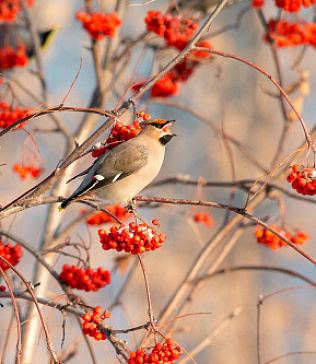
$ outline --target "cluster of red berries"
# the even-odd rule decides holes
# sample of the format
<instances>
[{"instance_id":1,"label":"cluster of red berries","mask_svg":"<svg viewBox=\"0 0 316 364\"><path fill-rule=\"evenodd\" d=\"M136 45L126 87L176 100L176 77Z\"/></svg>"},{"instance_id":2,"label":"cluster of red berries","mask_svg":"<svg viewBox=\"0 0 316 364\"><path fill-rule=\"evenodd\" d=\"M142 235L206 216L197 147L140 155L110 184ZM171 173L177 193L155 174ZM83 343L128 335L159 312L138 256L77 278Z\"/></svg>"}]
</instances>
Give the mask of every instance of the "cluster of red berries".
<instances>
[{"instance_id":1,"label":"cluster of red berries","mask_svg":"<svg viewBox=\"0 0 316 364\"><path fill-rule=\"evenodd\" d=\"M105 212L102 211L90 217L86 221L88 225L100 225L104 223L113 222L115 222L113 218ZM107 206L106 209L113 214L120 220L122 220L126 218L128 214L128 213L125 208L121 206L118 204L115 205Z\"/></svg>"},{"instance_id":2,"label":"cluster of red berries","mask_svg":"<svg viewBox=\"0 0 316 364\"><path fill-rule=\"evenodd\" d=\"M105 36L110 37L115 37L116 28L121 25L122 21L118 17L116 12L114 12L107 14L101 12L89 13L85 13L81 11L77 13L77 19L83 23L83 28L90 34L93 39L100 40L104 38Z\"/></svg>"},{"instance_id":3,"label":"cluster of red berries","mask_svg":"<svg viewBox=\"0 0 316 364\"><path fill-rule=\"evenodd\" d=\"M283 246L287 246L287 244L277 236L268 230L263 228L258 225L255 234L257 238L257 242L265 245L273 250L277 250ZM283 236L295 244L300 245L304 244L309 237L309 235L301 231L299 231L296 235L292 235L284 229L280 228L273 224L271 227L277 231Z\"/></svg>"},{"instance_id":4,"label":"cluster of red berries","mask_svg":"<svg viewBox=\"0 0 316 364\"><path fill-rule=\"evenodd\" d=\"M21 245L17 244L13 247L10 243L6 244L1 241L0 242L0 256L4 258L14 266L18 264L20 260L23 255L23 253ZM0 261L0 266L5 272L10 267L1 260Z\"/></svg>"},{"instance_id":5,"label":"cluster of red berries","mask_svg":"<svg viewBox=\"0 0 316 364\"><path fill-rule=\"evenodd\" d=\"M175 344L173 340L169 338L165 340L165 343L157 343L153 349L144 350L140 349L135 352L131 352L129 355L128 364L139 364L143 363L160 364L166 363L167 364L173 364L176 359L177 361L183 353L181 346Z\"/></svg>"},{"instance_id":6,"label":"cluster of red berries","mask_svg":"<svg viewBox=\"0 0 316 364\"><path fill-rule=\"evenodd\" d=\"M162 78L155 83L151 90L150 95L152 97L168 97L172 95L176 96L179 92L180 88L180 85L175 81L171 70L170 72L166 73ZM132 87L134 91L137 91L146 83L144 82L140 83L138 83Z\"/></svg>"},{"instance_id":7,"label":"cluster of red berries","mask_svg":"<svg viewBox=\"0 0 316 364\"><path fill-rule=\"evenodd\" d=\"M183 50L187 45L191 37L198 28L198 23L190 18L185 19L177 16L174 16L169 13L164 15L158 11L149 11L145 20L147 26L147 30L155 33L159 36L165 38L167 46L174 47L179 50Z\"/></svg>"},{"instance_id":8,"label":"cluster of red berries","mask_svg":"<svg viewBox=\"0 0 316 364\"><path fill-rule=\"evenodd\" d=\"M182 51L188 44L191 38L198 26L199 23L189 18L184 18L173 16L169 13L164 15L158 11L149 11L145 20L147 26L147 30L154 32L159 36L165 38L167 46L174 47ZM185 82L193 73L194 68L199 64L196 60L184 59L175 66L174 69L165 74L161 79L156 82L151 91L151 97L166 97L179 94L180 86L178 82ZM198 58L208 58L212 55L208 52L200 51L194 51L189 55ZM201 40L196 45L200 47L211 49L210 43L206 40ZM133 89L137 91L143 84L133 86Z\"/></svg>"},{"instance_id":9,"label":"cluster of red berries","mask_svg":"<svg viewBox=\"0 0 316 364\"><path fill-rule=\"evenodd\" d=\"M13 171L18 174L19 174L21 179L26 179L28 175L30 175L34 178L36 178L40 176L43 172L43 170L41 167L37 167L34 165L29 165L15 164L13 168Z\"/></svg>"},{"instance_id":10,"label":"cluster of red berries","mask_svg":"<svg viewBox=\"0 0 316 364\"><path fill-rule=\"evenodd\" d=\"M13 108L5 103L6 102L0 102L0 128L5 128L9 126L16 121L24 117L28 116L32 114L33 110L29 108L25 108L24 110L19 107ZM20 123L18 127L23 127L24 123ZM0 54L0 58L1 60L1 56Z\"/></svg>"},{"instance_id":11,"label":"cluster of red berries","mask_svg":"<svg viewBox=\"0 0 316 364\"><path fill-rule=\"evenodd\" d=\"M301 7L302 6L306 8L311 6L311 5L316 3L316 0L275 0L275 3L276 7L280 8L286 11L292 12L296 12L300 11Z\"/></svg>"},{"instance_id":12,"label":"cluster of red berries","mask_svg":"<svg viewBox=\"0 0 316 364\"><path fill-rule=\"evenodd\" d=\"M207 226L209 227L213 225L213 221L208 212L199 212L195 214L194 219L197 222L202 222Z\"/></svg>"},{"instance_id":13,"label":"cluster of red berries","mask_svg":"<svg viewBox=\"0 0 316 364\"><path fill-rule=\"evenodd\" d=\"M97 291L102 288L111 283L111 272L100 267L96 270L90 269L80 268L74 265L71 266L67 264L65 264L62 271L59 276L64 283L72 288L74 288L88 292L93 291Z\"/></svg>"},{"instance_id":14,"label":"cluster of red berries","mask_svg":"<svg viewBox=\"0 0 316 364\"><path fill-rule=\"evenodd\" d=\"M147 24L147 29L154 32L165 39L168 46L172 46L180 50L184 49L189 42L191 37L198 26L198 23L189 18L185 19L167 14L163 16L160 11L149 11L145 20ZM159 80L154 85L151 90L151 97L167 97L178 94L180 90L180 86L178 82L185 82L192 75L194 70L199 64L200 62L187 58L177 64L172 70L167 73ZM190 54L191 57L198 58L208 58L212 55L208 52L202 51L195 51ZM199 47L211 49L212 48L210 44L207 40L202 40L195 44ZM143 86L144 83L134 85L133 89L136 91Z\"/></svg>"},{"instance_id":15,"label":"cluster of red berries","mask_svg":"<svg viewBox=\"0 0 316 364\"><path fill-rule=\"evenodd\" d=\"M93 148L92 153L92 157L96 158L100 156L109 150L112 149L120 143L128 140L133 138L138 135L142 128L141 127L138 121L134 121L133 125L124 125L123 123L119 122L116 123L111 130L109 136L106 140L105 144L101 143L96 144Z\"/></svg>"},{"instance_id":16,"label":"cluster of red berries","mask_svg":"<svg viewBox=\"0 0 316 364\"><path fill-rule=\"evenodd\" d=\"M99 330L98 325L99 324L101 324L103 320L110 317L110 312L106 309L103 313L103 310L101 306L96 306L92 315L85 313L82 317L83 321L84 321L82 325L82 330L85 335L88 335L98 341L101 340L106 340L106 337L104 333Z\"/></svg>"},{"instance_id":17,"label":"cluster of red berries","mask_svg":"<svg viewBox=\"0 0 316 364\"><path fill-rule=\"evenodd\" d=\"M106 233L102 228L98 232L103 249L106 250L115 249L119 252L124 250L126 252L130 252L133 254L143 253L146 251L154 250L160 247L166 238L166 234L164 233L159 234L151 227L146 224L136 224L135 222L131 222L128 227L122 226L119 228L116 226L112 226L109 233ZM158 220L153 220L153 224L159 224Z\"/></svg>"},{"instance_id":18,"label":"cluster of red berries","mask_svg":"<svg viewBox=\"0 0 316 364\"><path fill-rule=\"evenodd\" d=\"M155 83L151 90L150 96L153 97L168 97L172 95L177 96L180 90L180 85L174 80L172 72L168 72L159 80Z\"/></svg>"},{"instance_id":19,"label":"cluster of red berries","mask_svg":"<svg viewBox=\"0 0 316 364\"><path fill-rule=\"evenodd\" d=\"M316 194L316 170L313 168L306 168L303 166L296 164L292 165L292 171L287 177L287 181L292 184L292 188L296 190L299 193L303 195L308 195L312 196Z\"/></svg>"},{"instance_id":20,"label":"cluster of red berries","mask_svg":"<svg viewBox=\"0 0 316 364\"><path fill-rule=\"evenodd\" d=\"M8 46L0 48L0 70L11 69L15 67L20 67L24 66L27 62L28 58L25 51L25 46L21 44L19 44L15 49L10 46Z\"/></svg>"},{"instance_id":21,"label":"cluster of red berries","mask_svg":"<svg viewBox=\"0 0 316 364\"><path fill-rule=\"evenodd\" d=\"M1 0L0 3L0 21L3 22L11 22L16 20L17 13L21 11L22 9L21 1L19 0ZM27 0L26 3L27 6L30 7L33 5L33 0Z\"/></svg>"},{"instance_id":22,"label":"cluster of red berries","mask_svg":"<svg viewBox=\"0 0 316 364\"><path fill-rule=\"evenodd\" d=\"M316 23L293 23L289 21L278 21L273 19L268 22L269 33L268 37L267 33L264 40L269 41L269 37L272 39L279 48L288 47L298 46L303 45L311 45L316 47Z\"/></svg>"},{"instance_id":23,"label":"cluster of red berries","mask_svg":"<svg viewBox=\"0 0 316 364\"><path fill-rule=\"evenodd\" d=\"M96 158L118 145L118 143L126 141L133 138L138 135L142 128L140 125L139 121L135 120L132 125L124 125L123 123L119 122L116 123L111 130L109 136L106 140L105 144L101 143L96 144L93 148L92 153L92 157ZM138 116L144 120L147 120L151 118L151 115L144 112L145 111L140 111Z\"/></svg>"},{"instance_id":24,"label":"cluster of red berries","mask_svg":"<svg viewBox=\"0 0 316 364\"><path fill-rule=\"evenodd\" d=\"M0 285L0 292L5 292L6 291L6 287L4 285Z\"/></svg>"}]
</instances>

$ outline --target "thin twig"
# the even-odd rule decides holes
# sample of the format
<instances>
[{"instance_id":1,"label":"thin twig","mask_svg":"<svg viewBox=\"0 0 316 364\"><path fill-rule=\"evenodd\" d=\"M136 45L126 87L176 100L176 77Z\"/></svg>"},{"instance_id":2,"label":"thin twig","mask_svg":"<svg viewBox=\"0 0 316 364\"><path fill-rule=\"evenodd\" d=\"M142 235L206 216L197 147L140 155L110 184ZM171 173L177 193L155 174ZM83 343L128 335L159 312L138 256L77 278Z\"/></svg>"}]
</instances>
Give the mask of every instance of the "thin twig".
<instances>
[{"instance_id":1,"label":"thin twig","mask_svg":"<svg viewBox=\"0 0 316 364\"><path fill-rule=\"evenodd\" d=\"M14 271L19 277L25 285L32 298L35 305L42 324L45 333L48 349L53 359L55 364L59 364L59 361L57 357L50 338L45 320L39 307L39 305L35 295L34 294L32 286L30 282L27 282L23 275L14 267L11 263L1 256L0 255L0 260L2 261L10 267L10 269Z\"/></svg>"},{"instance_id":2,"label":"thin twig","mask_svg":"<svg viewBox=\"0 0 316 364\"><path fill-rule=\"evenodd\" d=\"M13 305L16 319L17 333L16 355L15 360L16 364L20 364L20 361L22 349L22 342L21 327L19 309L10 284L3 270L0 265L0 272L9 290Z\"/></svg>"}]
</instances>

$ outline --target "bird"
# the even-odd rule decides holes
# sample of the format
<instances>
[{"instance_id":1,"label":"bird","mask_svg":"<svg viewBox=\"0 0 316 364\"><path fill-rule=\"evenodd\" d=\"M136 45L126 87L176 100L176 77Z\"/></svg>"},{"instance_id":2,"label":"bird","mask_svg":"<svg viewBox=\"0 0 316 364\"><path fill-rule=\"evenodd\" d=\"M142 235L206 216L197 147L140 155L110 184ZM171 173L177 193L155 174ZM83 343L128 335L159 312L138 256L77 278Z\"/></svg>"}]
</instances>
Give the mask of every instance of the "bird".
<instances>
[{"instance_id":1,"label":"bird","mask_svg":"<svg viewBox=\"0 0 316 364\"><path fill-rule=\"evenodd\" d=\"M95 194L100 199L112 204L123 203L127 205L131 205L131 200L154 179L159 172L163 163L165 151L165 145L176 135L171 132L169 128L176 120L154 119L149 119L140 123L142 129L137 136L120 144L102 155L94 162L92 166L71 179L86 175L77 189L72 193L70 197L63 201L59 207L59 211L64 210L71 203L88 195Z\"/></svg>"}]
</instances>

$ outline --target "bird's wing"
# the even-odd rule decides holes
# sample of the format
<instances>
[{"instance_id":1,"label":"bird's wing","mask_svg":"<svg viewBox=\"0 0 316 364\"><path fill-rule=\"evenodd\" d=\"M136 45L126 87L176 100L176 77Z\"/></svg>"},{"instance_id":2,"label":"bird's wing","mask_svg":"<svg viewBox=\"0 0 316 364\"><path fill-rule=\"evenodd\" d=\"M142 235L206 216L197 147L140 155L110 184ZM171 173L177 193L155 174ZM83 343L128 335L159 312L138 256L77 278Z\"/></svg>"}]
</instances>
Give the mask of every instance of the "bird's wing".
<instances>
[{"instance_id":1,"label":"bird's wing","mask_svg":"<svg viewBox=\"0 0 316 364\"><path fill-rule=\"evenodd\" d=\"M100 181L94 188L99 188L106 185L114 182L136 172L146 165L148 161L149 155L149 150L143 145L135 145L130 148L121 148L117 147L110 152L106 153L96 162L95 166L92 167L91 172L93 171L93 178Z\"/></svg>"},{"instance_id":2,"label":"bird's wing","mask_svg":"<svg viewBox=\"0 0 316 364\"><path fill-rule=\"evenodd\" d=\"M88 174L88 173L92 167L91 165L90 167L78 174L66 181L68 182L65 183L69 184L68 183L77 178L84 175Z\"/></svg>"}]
</instances>

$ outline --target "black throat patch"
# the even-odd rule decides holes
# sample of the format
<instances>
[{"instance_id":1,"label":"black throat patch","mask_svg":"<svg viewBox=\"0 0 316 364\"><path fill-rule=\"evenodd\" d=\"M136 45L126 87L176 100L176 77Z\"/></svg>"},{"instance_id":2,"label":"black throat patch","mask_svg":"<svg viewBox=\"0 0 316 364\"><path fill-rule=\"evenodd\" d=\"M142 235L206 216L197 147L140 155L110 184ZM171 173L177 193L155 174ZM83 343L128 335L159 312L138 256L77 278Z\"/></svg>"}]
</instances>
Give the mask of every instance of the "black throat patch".
<instances>
[{"instance_id":1,"label":"black throat patch","mask_svg":"<svg viewBox=\"0 0 316 364\"><path fill-rule=\"evenodd\" d=\"M166 145L173 137L175 135L169 134L167 134L163 136L159 139L159 141L162 145Z\"/></svg>"}]
</instances>

